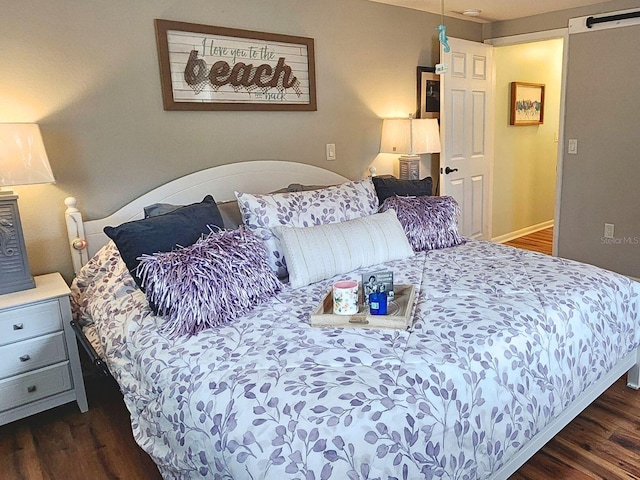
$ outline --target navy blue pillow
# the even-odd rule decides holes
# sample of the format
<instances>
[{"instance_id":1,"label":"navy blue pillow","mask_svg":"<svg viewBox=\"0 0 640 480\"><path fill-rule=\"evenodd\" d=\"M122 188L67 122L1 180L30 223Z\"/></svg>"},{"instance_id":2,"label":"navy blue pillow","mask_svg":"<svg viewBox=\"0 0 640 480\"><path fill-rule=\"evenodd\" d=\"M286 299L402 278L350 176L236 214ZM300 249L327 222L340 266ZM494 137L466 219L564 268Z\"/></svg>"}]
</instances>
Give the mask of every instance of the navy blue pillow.
<instances>
[{"instance_id":1,"label":"navy blue pillow","mask_svg":"<svg viewBox=\"0 0 640 480\"><path fill-rule=\"evenodd\" d=\"M432 177L426 177L421 180L404 180L398 179L390 175L385 176L376 176L372 177L373 183L381 206L387 198L395 196L410 196L415 197L432 195Z\"/></svg>"},{"instance_id":2,"label":"navy blue pillow","mask_svg":"<svg viewBox=\"0 0 640 480\"><path fill-rule=\"evenodd\" d=\"M139 262L138 258L145 254L170 251L179 246L185 247L193 244L204 235L223 228L223 221L217 206L212 196L208 194L202 202L180 207L166 214L124 223L116 227L108 226L104 228L104 233L115 242L121 256L137 285L144 291L141 284L141 280L136 273Z\"/></svg>"}]
</instances>

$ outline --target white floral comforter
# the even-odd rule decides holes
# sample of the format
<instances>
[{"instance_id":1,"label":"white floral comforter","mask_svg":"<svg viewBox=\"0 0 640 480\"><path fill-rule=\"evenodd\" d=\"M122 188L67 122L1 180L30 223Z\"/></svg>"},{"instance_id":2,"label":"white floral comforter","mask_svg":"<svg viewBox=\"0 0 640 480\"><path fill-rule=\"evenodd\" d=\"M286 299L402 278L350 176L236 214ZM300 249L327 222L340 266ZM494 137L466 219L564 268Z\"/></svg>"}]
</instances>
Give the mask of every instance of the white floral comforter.
<instances>
[{"instance_id":1,"label":"white floral comforter","mask_svg":"<svg viewBox=\"0 0 640 480\"><path fill-rule=\"evenodd\" d=\"M154 458L165 478L302 479L480 479L489 477L557 414L640 343L640 284L591 266L484 242L470 242L461 246L434 251L391 264L397 282L418 285L414 327L409 331L310 328L309 315L334 280L297 290L287 289L255 311L226 326L174 342L157 333L162 319L151 316L142 292L138 291L113 247L108 247L81 272L73 286L76 314L95 321L110 369L120 385L132 417L133 432L139 444Z\"/></svg>"}]
</instances>

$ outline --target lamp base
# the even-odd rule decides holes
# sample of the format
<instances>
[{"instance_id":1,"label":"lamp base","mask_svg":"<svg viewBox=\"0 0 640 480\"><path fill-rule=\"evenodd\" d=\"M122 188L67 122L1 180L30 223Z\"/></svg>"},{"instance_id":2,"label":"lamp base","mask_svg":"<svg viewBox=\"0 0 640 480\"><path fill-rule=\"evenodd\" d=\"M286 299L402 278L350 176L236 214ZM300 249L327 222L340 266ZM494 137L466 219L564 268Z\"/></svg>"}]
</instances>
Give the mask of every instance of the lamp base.
<instances>
[{"instance_id":1,"label":"lamp base","mask_svg":"<svg viewBox=\"0 0 640 480\"><path fill-rule=\"evenodd\" d=\"M13 194L2 194L0 198L0 294L11 293L36 287L30 272L17 203L18 196Z\"/></svg>"},{"instance_id":2,"label":"lamp base","mask_svg":"<svg viewBox=\"0 0 640 480\"><path fill-rule=\"evenodd\" d=\"M419 180L420 155L404 155L399 158L399 178L405 180Z\"/></svg>"}]
</instances>

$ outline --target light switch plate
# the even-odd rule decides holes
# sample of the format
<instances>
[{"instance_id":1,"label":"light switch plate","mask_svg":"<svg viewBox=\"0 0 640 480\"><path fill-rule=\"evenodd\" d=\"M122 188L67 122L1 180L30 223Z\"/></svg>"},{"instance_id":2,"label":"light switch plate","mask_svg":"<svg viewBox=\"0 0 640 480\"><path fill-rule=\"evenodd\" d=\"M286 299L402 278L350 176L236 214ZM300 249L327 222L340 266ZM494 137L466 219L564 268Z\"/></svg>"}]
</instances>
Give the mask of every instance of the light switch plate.
<instances>
[{"instance_id":1,"label":"light switch plate","mask_svg":"<svg viewBox=\"0 0 640 480\"><path fill-rule=\"evenodd\" d=\"M336 149L335 144L326 144L326 160L331 161L336 160Z\"/></svg>"},{"instance_id":2,"label":"light switch plate","mask_svg":"<svg viewBox=\"0 0 640 480\"><path fill-rule=\"evenodd\" d=\"M604 237L610 239L614 238L614 224L606 223L604 225Z\"/></svg>"}]
</instances>

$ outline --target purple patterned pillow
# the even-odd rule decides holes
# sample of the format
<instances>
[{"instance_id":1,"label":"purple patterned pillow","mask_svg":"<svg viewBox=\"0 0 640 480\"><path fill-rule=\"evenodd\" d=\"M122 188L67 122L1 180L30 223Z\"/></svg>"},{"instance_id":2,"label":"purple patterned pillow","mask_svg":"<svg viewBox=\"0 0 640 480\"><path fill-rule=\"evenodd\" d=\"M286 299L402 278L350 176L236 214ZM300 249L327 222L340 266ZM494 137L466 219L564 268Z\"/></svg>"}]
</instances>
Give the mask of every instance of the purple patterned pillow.
<instances>
[{"instance_id":1,"label":"purple patterned pillow","mask_svg":"<svg viewBox=\"0 0 640 480\"><path fill-rule=\"evenodd\" d=\"M391 209L395 210L399 221L402 225L410 243L415 252L430 250L458 245L465 242L458 232L458 219L460 208L453 197L443 196L399 197L395 196L385 199L380 211Z\"/></svg>"},{"instance_id":2,"label":"purple patterned pillow","mask_svg":"<svg viewBox=\"0 0 640 480\"><path fill-rule=\"evenodd\" d=\"M141 256L138 271L146 291L147 298L154 313L168 318L163 331L174 338L180 335L193 335L206 328L213 327L237 318L280 291L281 284L267 262L263 243L252 233L241 227L237 230L212 233L190 246L172 251Z\"/></svg>"},{"instance_id":3,"label":"purple patterned pillow","mask_svg":"<svg viewBox=\"0 0 640 480\"><path fill-rule=\"evenodd\" d=\"M267 257L272 269L281 277L287 276L286 261L283 256L282 246L272 229L279 226L306 227L342 222L374 214L378 211L379 203L372 180L368 178L363 180L347 182L317 190L274 194L252 194L235 192L243 218L244 225L263 241L267 250Z\"/></svg>"}]
</instances>

